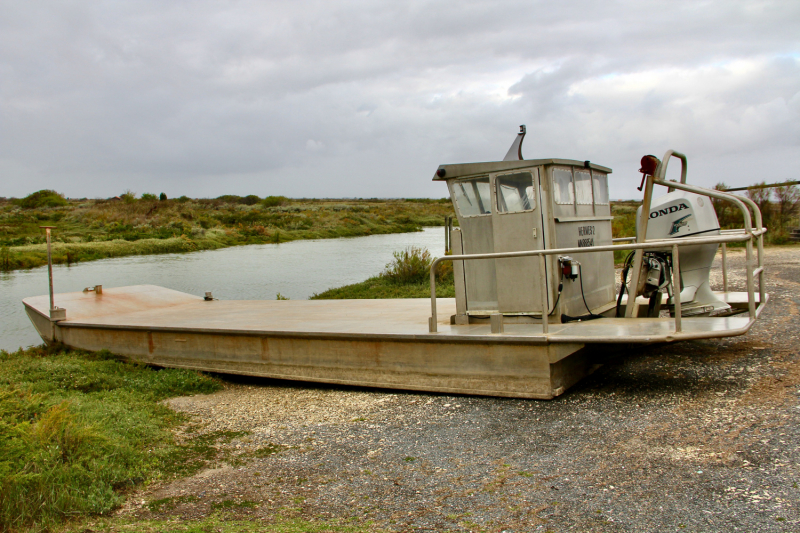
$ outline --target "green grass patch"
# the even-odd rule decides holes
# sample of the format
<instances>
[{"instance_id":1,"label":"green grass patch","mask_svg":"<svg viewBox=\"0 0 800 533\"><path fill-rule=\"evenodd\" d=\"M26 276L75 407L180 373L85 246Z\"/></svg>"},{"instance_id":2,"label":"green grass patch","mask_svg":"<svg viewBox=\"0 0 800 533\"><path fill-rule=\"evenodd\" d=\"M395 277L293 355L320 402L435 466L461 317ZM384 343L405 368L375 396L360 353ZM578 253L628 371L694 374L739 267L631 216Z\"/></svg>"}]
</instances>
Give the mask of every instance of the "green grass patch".
<instances>
[{"instance_id":1,"label":"green grass patch","mask_svg":"<svg viewBox=\"0 0 800 533\"><path fill-rule=\"evenodd\" d=\"M377 276L362 282L331 289L313 295L310 299L370 299L393 298L430 298L430 286L428 282L422 282L402 284ZM437 297L448 298L456 297L452 278L448 281L437 283L436 291Z\"/></svg>"},{"instance_id":2,"label":"green grass patch","mask_svg":"<svg viewBox=\"0 0 800 533\"><path fill-rule=\"evenodd\" d=\"M85 521L75 521L63 533L83 533L90 531L101 533L128 533L132 531L139 533L301 533L362 533L375 530L370 527L370 523L360 524L338 520L310 520L298 518L286 518L280 517L273 520L233 520L226 518L224 514L217 512L211 516L198 520L142 520L124 519Z\"/></svg>"},{"instance_id":3,"label":"green grass patch","mask_svg":"<svg viewBox=\"0 0 800 533\"><path fill-rule=\"evenodd\" d=\"M173 497L155 500L148 502L147 507L152 512L161 512L173 510L180 504L189 503L194 503L199 501L199 497L192 495L184 496Z\"/></svg>"},{"instance_id":4,"label":"green grass patch","mask_svg":"<svg viewBox=\"0 0 800 533\"><path fill-rule=\"evenodd\" d=\"M185 477L193 475L200 470L214 463L231 460L231 452L224 451L224 446L234 439L247 435L247 432L219 431L193 435L184 442L175 446L166 453L162 474L171 477ZM234 464L239 465L237 461L233 460Z\"/></svg>"},{"instance_id":5,"label":"green grass patch","mask_svg":"<svg viewBox=\"0 0 800 533\"><path fill-rule=\"evenodd\" d=\"M210 509L213 511L220 510L233 510L247 508L257 508L257 502L252 501L248 500L240 501L228 500L224 500L219 502L215 502L210 505Z\"/></svg>"},{"instance_id":6,"label":"green grass patch","mask_svg":"<svg viewBox=\"0 0 800 533\"><path fill-rule=\"evenodd\" d=\"M220 388L219 383L207 376L191 371L168 369L158 370L117 360L107 352L91 353L58 349L33 348L10 353L0 350L0 530L51 529L68 517L106 513L121 503L127 489L158 477L174 475L176 459L185 460L185 449L176 444L171 430L185 419L159 402L168 397L212 392Z\"/></svg>"}]
</instances>

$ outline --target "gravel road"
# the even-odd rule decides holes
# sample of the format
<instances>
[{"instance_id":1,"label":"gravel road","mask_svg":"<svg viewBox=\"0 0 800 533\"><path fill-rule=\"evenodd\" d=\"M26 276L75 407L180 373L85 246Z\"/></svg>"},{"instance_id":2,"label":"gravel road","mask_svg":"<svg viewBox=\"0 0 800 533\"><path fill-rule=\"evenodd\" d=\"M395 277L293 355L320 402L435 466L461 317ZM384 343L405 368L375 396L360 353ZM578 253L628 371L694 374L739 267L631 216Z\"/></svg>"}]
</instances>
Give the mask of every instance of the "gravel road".
<instances>
[{"instance_id":1,"label":"gravel road","mask_svg":"<svg viewBox=\"0 0 800 533\"><path fill-rule=\"evenodd\" d=\"M221 509L232 517L270 520L277 515L311 519L348 518L376 530L401 531L800 531L800 267L800 246L768 248L766 255L768 291L773 299L750 333L741 337L625 349L594 374L555 400L541 401L441 395L300 384L225 376L226 389L213 395L178 398L168 402L174 409L194 415L196 433L245 432L221 445L225 459L193 476L141 491L120 514L143 518L195 518ZM743 265L743 252L731 252L728 257L734 272ZM733 290L745 289L742 275L729 278Z\"/></svg>"}]
</instances>

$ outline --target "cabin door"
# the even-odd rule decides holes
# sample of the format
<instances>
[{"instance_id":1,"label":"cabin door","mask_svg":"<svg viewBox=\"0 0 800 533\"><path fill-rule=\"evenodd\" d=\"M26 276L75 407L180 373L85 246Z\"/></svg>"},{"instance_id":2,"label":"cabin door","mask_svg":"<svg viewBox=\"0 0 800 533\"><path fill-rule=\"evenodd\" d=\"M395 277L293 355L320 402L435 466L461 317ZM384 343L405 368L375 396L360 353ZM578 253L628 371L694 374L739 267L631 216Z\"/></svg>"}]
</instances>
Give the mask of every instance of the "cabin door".
<instances>
[{"instance_id":1,"label":"cabin door","mask_svg":"<svg viewBox=\"0 0 800 533\"><path fill-rule=\"evenodd\" d=\"M492 221L493 199L490 175L455 180L448 182L453 202L457 209L462 238L463 253L467 255L490 253L494 252ZM466 309L468 315L481 316L497 312L495 259L463 261L464 275L466 286Z\"/></svg>"},{"instance_id":2,"label":"cabin door","mask_svg":"<svg viewBox=\"0 0 800 533\"><path fill-rule=\"evenodd\" d=\"M545 249L539 169L535 168L492 175L493 191L493 201L492 218L494 253ZM499 311L505 314L541 314L541 277L539 256L516 258L503 258L495 260L497 298Z\"/></svg>"}]
</instances>

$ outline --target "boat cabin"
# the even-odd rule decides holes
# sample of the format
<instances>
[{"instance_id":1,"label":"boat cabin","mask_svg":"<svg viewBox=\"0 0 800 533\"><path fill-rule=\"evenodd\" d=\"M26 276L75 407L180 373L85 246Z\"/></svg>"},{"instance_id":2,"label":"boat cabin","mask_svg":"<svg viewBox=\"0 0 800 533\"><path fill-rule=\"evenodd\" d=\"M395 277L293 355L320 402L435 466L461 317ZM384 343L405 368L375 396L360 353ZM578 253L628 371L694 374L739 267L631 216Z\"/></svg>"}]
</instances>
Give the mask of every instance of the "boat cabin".
<instances>
[{"instance_id":1,"label":"boat cabin","mask_svg":"<svg viewBox=\"0 0 800 533\"><path fill-rule=\"evenodd\" d=\"M460 226L451 231L452 254L477 254L549 249L594 247L612 244L612 217L609 204L608 179L611 169L590 162L562 159L523 160L446 165L438 167L433 181L446 181ZM569 258L577 267L573 275L565 275L560 257L548 256L544 273L540 271L540 258L535 256L454 261L457 313L453 320L455 324L479 322L493 314L502 313L507 321L539 321L542 312L541 275L546 277L548 312L552 321L558 322L562 316L575 317L601 313L615 306L614 252L574 254Z\"/></svg>"}]
</instances>

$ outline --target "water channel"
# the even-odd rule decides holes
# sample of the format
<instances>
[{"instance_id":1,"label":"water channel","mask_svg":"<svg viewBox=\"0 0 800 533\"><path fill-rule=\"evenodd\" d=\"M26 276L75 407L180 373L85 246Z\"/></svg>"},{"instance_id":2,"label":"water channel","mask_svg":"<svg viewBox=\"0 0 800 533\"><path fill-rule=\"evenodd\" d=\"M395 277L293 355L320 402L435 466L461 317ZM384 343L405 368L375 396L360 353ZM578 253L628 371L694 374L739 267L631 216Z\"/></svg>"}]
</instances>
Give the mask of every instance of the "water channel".
<instances>
[{"instance_id":1,"label":"water channel","mask_svg":"<svg viewBox=\"0 0 800 533\"><path fill-rule=\"evenodd\" d=\"M106 288L130 285L147 284L157 285L201 296L211 290L216 298L231 300L252 300L275 299L278 292L291 299L302 299L331 288L362 281L381 272L392 259L392 253L413 246L426 248L435 256L442 256L444 248L444 229L440 227L426 228L421 232L334 239L305 240L278 244L244 246L192 253L121 257L71 265L55 265L53 271L55 293L82 291L85 287L101 284ZM21 299L48 293L47 267L23 271L0 272L0 349L10 350L42 343L25 313Z\"/></svg>"}]
</instances>

